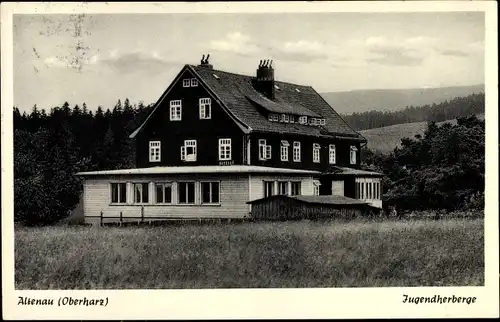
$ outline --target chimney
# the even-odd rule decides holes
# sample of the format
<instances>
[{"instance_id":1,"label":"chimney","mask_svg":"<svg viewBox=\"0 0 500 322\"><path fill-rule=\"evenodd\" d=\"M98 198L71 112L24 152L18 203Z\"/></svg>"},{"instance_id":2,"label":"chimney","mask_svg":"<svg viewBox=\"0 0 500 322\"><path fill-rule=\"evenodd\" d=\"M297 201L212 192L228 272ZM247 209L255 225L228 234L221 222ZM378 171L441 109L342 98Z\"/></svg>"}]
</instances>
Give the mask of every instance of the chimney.
<instances>
[{"instance_id":1,"label":"chimney","mask_svg":"<svg viewBox=\"0 0 500 322\"><path fill-rule=\"evenodd\" d=\"M253 84L255 89L263 94L270 99L275 99L274 74L274 70L272 66L272 60L261 60L257 70L257 74L255 80L254 78Z\"/></svg>"},{"instance_id":2,"label":"chimney","mask_svg":"<svg viewBox=\"0 0 500 322\"><path fill-rule=\"evenodd\" d=\"M209 64L209 60L210 54L207 54L206 59L204 54L202 57L201 62L198 66L200 67L204 67L209 69L213 69L213 65Z\"/></svg>"}]
</instances>

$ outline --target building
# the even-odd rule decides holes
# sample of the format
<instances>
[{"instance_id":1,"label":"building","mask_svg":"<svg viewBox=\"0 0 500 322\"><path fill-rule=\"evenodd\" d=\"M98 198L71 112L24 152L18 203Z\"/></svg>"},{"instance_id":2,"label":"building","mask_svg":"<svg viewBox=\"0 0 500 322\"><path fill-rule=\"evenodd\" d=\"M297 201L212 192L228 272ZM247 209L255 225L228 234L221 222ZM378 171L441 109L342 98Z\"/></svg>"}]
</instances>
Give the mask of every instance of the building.
<instances>
[{"instance_id":1,"label":"building","mask_svg":"<svg viewBox=\"0 0 500 322\"><path fill-rule=\"evenodd\" d=\"M261 61L254 76L241 75L214 69L206 57L197 65L185 65L158 100L147 118L130 136L136 143L136 169L86 172L78 174L84 177L84 212L88 222L103 212L105 216L128 218L140 216L155 218L213 217L240 218L251 215L251 206L247 202L277 194L294 195L340 195L353 199L363 200L375 207L381 208L381 174L360 170L361 147L367 140L349 126L340 116L312 87L276 81L271 61Z\"/></svg>"}]
</instances>

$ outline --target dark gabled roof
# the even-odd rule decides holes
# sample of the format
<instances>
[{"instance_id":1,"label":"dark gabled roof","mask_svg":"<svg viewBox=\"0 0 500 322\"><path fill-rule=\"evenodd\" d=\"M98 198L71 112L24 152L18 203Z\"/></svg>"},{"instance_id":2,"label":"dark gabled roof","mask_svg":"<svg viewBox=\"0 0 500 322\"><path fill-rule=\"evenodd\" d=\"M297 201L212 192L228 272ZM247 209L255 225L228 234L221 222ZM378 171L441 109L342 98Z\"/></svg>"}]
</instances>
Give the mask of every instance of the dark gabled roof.
<instances>
[{"instance_id":1,"label":"dark gabled roof","mask_svg":"<svg viewBox=\"0 0 500 322\"><path fill-rule=\"evenodd\" d=\"M327 137L336 136L358 140L365 142L364 138L350 127L330 105L311 87L276 81L275 85L280 89L275 89L275 100L271 101L260 94L252 85L252 76L241 75L194 65L188 65L217 96L230 111L253 131L260 132L269 132ZM270 122L254 105L256 103L273 112L282 112L290 109L292 114L309 113L309 116L324 117L327 123L323 126L312 126L295 123Z\"/></svg>"},{"instance_id":2,"label":"dark gabled roof","mask_svg":"<svg viewBox=\"0 0 500 322\"><path fill-rule=\"evenodd\" d=\"M335 195L298 195L294 196L282 195L275 195L268 197L259 199L247 202L247 204L251 204L257 202L271 199L282 198L288 198L296 200L302 202L312 204L335 205L368 205L368 203L364 201L343 196Z\"/></svg>"}]
</instances>

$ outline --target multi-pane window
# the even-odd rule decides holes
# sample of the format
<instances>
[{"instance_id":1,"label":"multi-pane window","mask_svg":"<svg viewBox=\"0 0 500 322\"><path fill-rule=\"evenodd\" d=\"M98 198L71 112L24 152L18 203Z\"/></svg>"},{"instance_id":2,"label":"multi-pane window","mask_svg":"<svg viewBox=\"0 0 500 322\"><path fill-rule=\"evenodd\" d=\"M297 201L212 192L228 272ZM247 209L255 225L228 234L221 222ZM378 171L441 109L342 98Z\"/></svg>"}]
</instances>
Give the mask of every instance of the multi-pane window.
<instances>
[{"instance_id":1,"label":"multi-pane window","mask_svg":"<svg viewBox=\"0 0 500 322\"><path fill-rule=\"evenodd\" d=\"M317 195L321 194L319 192L320 186L320 182L318 180L314 180L313 183L313 195L319 196Z\"/></svg>"},{"instance_id":2,"label":"multi-pane window","mask_svg":"<svg viewBox=\"0 0 500 322\"><path fill-rule=\"evenodd\" d=\"M181 100L173 100L171 101L170 102L170 120L173 121L177 121L181 120L182 108L182 104Z\"/></svg>"},{"instance_id":3,"label":"multi-pane window","mask_svg":"<svg viewBox=\"0 0 500 322\"><path fill-rule=\"evenodd\" d=\"M161 142L159 141L150 141L149 144L149 161L152 162L159 162L161 158Z\"/></svg>"},{"instance_id":4,"label":"multi-pane window","mask_svg":"<svg viewBox=\"0 0 500 322\"><path fill-rule=\"evenodd\" d=\"M277 114L273 114L272 117L272 121L277 121L275 122L279 121L279 116Z\"/></svg>"},{"instance_id":5,"label":"multi-pane window","mask_svg":"<svg viewBox=\"0 0 500 322\"><path fill-rule=\"evenodd\" d=\"M287 122L289 122L289 115L285 114L282 114L281 118L281 122L289 123Z\"/></svg>"},{"instance_id":6,"label":"multi-pane window","mask_svg":"<svg viewBox=\"0 0 500 322\"><path fill-rule=\"evenodd\" d=\"M301 160L301 147L300 142L297 141L293 143L293 161L296 162L300 162Z\"/></svg>"},{"instance_id":7,"label":"multi-pane window","mask_svg":"<svg viewBox=\"0 0 500 322\"><path fill-rule=\"evenodd\" d=\"M192 78L191 81L191 87L197 87L198 85L198 80L196 78Z\"/></svg>"},{"instance_id":8,"label":"multi-pane window","mask_svg":"<svg viewBox=\"0 0 500 322\"><path fill-rule=\"evenodd\" d=\"M264 181L264 197L268 197L274 195L274 181Z\"/></svg>"},{"instance_id":9,"label":"multi-pane window","mask_svg":"<svg viewBox=\"0 0 500 322\"><path fill-rule=\"evenodd\" d=\"M301 193L301 182L299 181L292 181L291 184L291 195L300 195Z\"/></svg>"},{"instance_id":10,"label":"multi-pane window","mask_svg":"<svg viewBox=\"0 0 500 322\"><path fill-rule=\"evenodd\" d=\"M316 143L314 143L313 146L313 162L315 163L319 163L320 161L320 145Z\"/></svg>"},{"instance_id":11,"label":"multi-pane window","mask_svg":"<svg viewBox=\"0 0 500 322\"><path fill-rule=\"evenodd\" d=\"M220 201L220 187L219 182L202 182L201 185L202 203L205 204L218 204Z\"/></svg>"},{"instance_id":12,"label":"multi-pane window","mask_svg":"<svg viewBox=\"0 0 500 322\"><path fill-rule=\"evenodd\" d=\"M288 122L292 123L295 123L295 116L294 115L290 115L290 121Z\"/></svg>"},{"instance_id":13,"label":"multi-pane window","mask_svg":"<svg viewBox=\"0 0 500 322\"><path fill-rule=\"evenodd\" d=\"M190 79L183 79L183 87L190 87L191 81L190 83Z\"/></svg>"},{"instance_id":14,"label":"multi-pane window","mask_svg":"<svg viewBox=\"0 0 500 322\"><path fill-rule=\"evenodd\" d=\"M134 203L148 203L149 201L149 183L145 182L143 183L135 183L133 184L134 188Z\"/></svg>"},{"instance_id":15,"label":"multi-pane window","mask_svg":"<svg viewBox=\"0 0 500 322\"><path fill-rule=\"evenodd\" d=\"M161 204L168 203L172 203L172 183L156 183L155 188L155 203Z\"/></svg>"},{"instance_id":16,"label":"multi-pane window","mask_svg":"<svg viewBox=\"0 0 500 322\"><path fill-rule=\"evenodd\" d=\"M260 139L259 142L259 160L264 160L271 159L271 146L266 144L266 140L264 139Z\"/></svg>"},{"instance_id":17,"label":"multi-pane window","mask_svg":"<svg viewBox=\"0 0 500 322\"><path fill-rule=\"evenodd\" d=\"M278 182L278 194L283 195L287 195L288 193L288 182L286 181L282 181Z\"/></svg>"},{"instance_id":18,"label":"multi-pane window","mask_svg":"<svg viewBox=\"0 0 500 322\"><path fill-rule=\"evenodd\" d=\"M211 99L209 98L200 98L199 101L199 107L200 119L210 119L211 117Z\"/></svg>"},{"instance_id":19,"label":"multi-pane window","mask_svg":"<svg viewBox=\"0 0 500 322\"><path fill-rule=\"evenodd\" d=\"M126 183L111 183L111 203L125 203L127 202Z\"/></svg>"},{"instance_id":20,"label":"multi-pane window","mask_svg":"<svg viewBox=\"0 0 500 322\"><path fill-rule=\"evenodd\" d=\"M300 117L299 118L299 123L302 124L306 124L307 122L307 116L302 116Z\"/></svg>"},{"instance_id":21,"label":"multi-pane window","mask_svg":"<svg viewBox=\"0 0 500 322\"><path fill-rule=\"evenodd\" d=\"M178 186L178 203L181 204L194 204L195 200L195 183L193 182L179 182L177 186Z\"/></svg>"},{"instance_id":22,"label":"multi-pane window","mask_svg":"<svg viewBox=\"0 0 500 322\"><path fill-rule=\"evenodd\" d=\"M288 151L289 145L288 141L281 141L281 145L280 150L281 161L288 161Z\"/></svg>"},{"instance_id":23,"label":"multi-pane window","mask_svg":"<svg viewBox=\"0 0 500 322\"><path fill-rule=\"evenodd\" d=\"M326 120L324 119L320 119L319 125L325 125L326 124Z\"/></svg>"},{"instance_id":24,"label":"multi-pane window","mask_svg":"<svg viewBox=\"0 0 500 322\"><path fill-rule=\"evenodd\" d=\"M219 160L231 160L231 139L219 139Z\"/></svg>"},{"instance_id":25,"label":"multi-pane window","mask_svg":"<svg viewBox=\"0 0 500 322\"><path fill-rule=\"evenodd\" d=\"M185 140L183 146L181 146L181 160L184 161L191 162L196 161L197 157L197 147L196 140Z\"/></svg>"},{"instance_id":26,"label":"multi-pane window","mask_svg":"<svg viewBox=\"0 0 500 322\"><path fill-rule=\"evenodd\" d=\"M334 144L330 144L329 147L329 163L331 164L335 164L336 162L336 146Z\"/></svg>"},{"instance_id":27,"label":"multi-pane window","mask_svg":"<svg viewBox=\"0 0 500 322\"><path fill-rule=\"evenodd\" d=\"M357 150L356 146L352 145L350 148L350 164L356 164L356 158Z\"/></svg>"}]
</instances>

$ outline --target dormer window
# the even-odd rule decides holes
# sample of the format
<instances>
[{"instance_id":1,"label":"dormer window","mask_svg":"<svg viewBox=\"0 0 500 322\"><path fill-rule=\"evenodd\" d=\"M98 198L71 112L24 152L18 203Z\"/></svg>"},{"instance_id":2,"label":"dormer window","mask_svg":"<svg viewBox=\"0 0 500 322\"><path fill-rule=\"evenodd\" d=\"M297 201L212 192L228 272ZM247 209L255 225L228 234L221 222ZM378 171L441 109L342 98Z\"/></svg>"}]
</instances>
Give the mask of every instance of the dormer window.
<instances>
[{"instance_id":1,"label":"dormer window","mask_svg":"<svg viewBox=\"0 0 500 322\"><path fill-rule=\"evenodd\" d=\"M278 119L280 119L278 114L269 114L268 116L268 120L271 121L276 122L280 120Z\"/></svg>"},{"instance_id":2,"label":"dormer window","mask_svg":"<svg viewBox=\"0 0 500 322\"><path fill-rule=\"evenodd\" d=\"M350 147L350 164L354 165L355 164L356 164L357 149L356 146L352 145Z\"/></svg>"},{"instance_id":3,"label":"dormer window","mask_svg":"<svg viewBox=\"0 0 500 322\"><path fill-rule=\"evenodd\" d=\"M285 114L282 114L281 117L281 122L283 122L288 123L289 121L289 115Z\"/></svg>"},{"instance_id":4,"label":"dormer window","mask_svg":"<svg viewBox=\"0 0 500 322\"><path fill-rule=\"evenodd\" d=\"M326 120L324 119L320 119L320 124L318 124L324 126L326 124Z\"/></svg>"},{"instance_id":5,"label":"dormer window","mask_svg":"<svg viewBox=\"0 0 500 322\"><path fill-rule=\"evenodd\" d=\"M191 80L189 79L183 79L183 87L190 87L191 84Z\"/></svg>"},{"instance_id":6,"label":"dormer window","mask_svg":"<svg viewBox=\"0 0 500 322\"><path fill-rule=\"evenodd\" d=\"M302 124L306 124L307 122L307 116L300 116L299 119L299 123Z\"/></svg>"},{"instance_id":7,"label":"dormer window","mask_svg":"<svg viewBox=\"0 0 500 322\"><path fill-rule=\"evenodd\" d=\"M193 87L197 87L198 85L198 79L194 78L192 78L190 82L190 86Z\"/></svg>"},{"instance_id":8,"label":"dormer window","mask_svg":"<svg viewBox=\"0 0 500 322\"><path fill-rule=\"evenodd\" d=\"M295 123L295 116L294 115L290 115L290 123Z\"/></svg>"}]
</instances>

